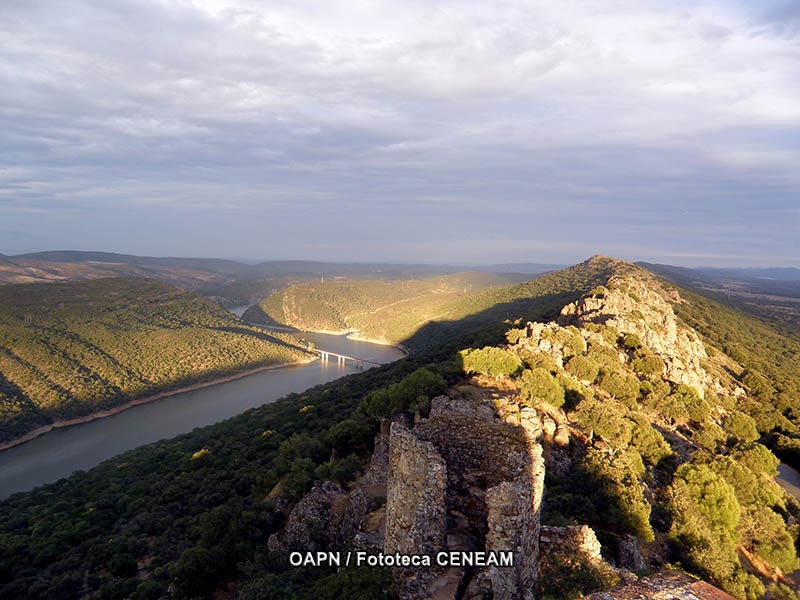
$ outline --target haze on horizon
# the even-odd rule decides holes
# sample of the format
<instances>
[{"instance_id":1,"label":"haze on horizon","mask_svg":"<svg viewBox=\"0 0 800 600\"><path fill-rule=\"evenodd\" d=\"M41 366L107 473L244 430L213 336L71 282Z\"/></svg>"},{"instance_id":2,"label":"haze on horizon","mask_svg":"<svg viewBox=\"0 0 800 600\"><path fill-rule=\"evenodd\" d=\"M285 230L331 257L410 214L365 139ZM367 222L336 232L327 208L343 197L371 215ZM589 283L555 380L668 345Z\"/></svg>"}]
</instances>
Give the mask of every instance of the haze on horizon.
<instances>
[{"instance_id":1,"label":"haze on horizon","mask_svg":"<svg viewBox=\"0 0 800 600\"><path fill-rule=\"evenodd\" d=\"M511 262L574 263L596 253L689 266L800 266L800 4L789 0L703 2L644 0L632 4L609 0L548 3L535 1L341 2L223 0L5 0L0 11L0 254L56 249L100 250L152 256L200 256L376 262L475 264Z\"/></svg>"}]
</instances>

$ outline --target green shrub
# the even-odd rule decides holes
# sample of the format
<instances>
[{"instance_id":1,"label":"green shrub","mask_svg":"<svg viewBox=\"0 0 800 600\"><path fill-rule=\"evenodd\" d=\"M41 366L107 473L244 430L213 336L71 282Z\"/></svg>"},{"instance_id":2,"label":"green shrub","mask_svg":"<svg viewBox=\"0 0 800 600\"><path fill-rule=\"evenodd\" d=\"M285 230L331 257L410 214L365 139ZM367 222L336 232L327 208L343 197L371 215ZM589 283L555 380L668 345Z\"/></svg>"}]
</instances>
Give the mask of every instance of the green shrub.
<instances>
[{"instance_id":1,"label":"green shrub","mask_svg":"<svg viewBox=\"0 0 800 600\"><path fill-rule=\"evenodd\" d=\"M632 434L631 442L639 452L642 458L651 465L655 466L664 458L672 454L672 450L659 432L653 428L648 418L643 415L637 414L632 419L634 423Z\"/></svg>"},{"instance_id":2,"label":"green shrub","mask_svg":"<svg viewBox=\"0 0 800 600\"><path fill-rule=\"evenodd\" d=\"M578 355L569 359L564 368L569 373L573 375L581 381L594 382L598 376L599 368L595 361L588 357Z\"/></svg>"},{"instance_id":3,"label":"green shrub","mask_svg":"<svg viewBox=\"0 0 800 600\"><path fill-rule=\"evenodd\" d=\"M623 452L610 457L590 447L584 461L584 468L591 479L599 488L599 491L608 499L607 512L604 516L624 531L630 532L644 542L654 541L654 534L650 523L651 505L643 498L643 490L635 468L631 461L631 454Z\"/></svg>"},{"instance_id":4,"label":"green shrub","mask_svg":"<svg viewBox=\"0 0 800 600\"><path fill-rule=\"evenodd\" d=\"M564 407L569 410L573 410L580 402L586 398L594 398L593 390L583 385L576 377L565 372L561 372L557 375L557 379L564 389L564 397L565 395Z\"/></svg>"},{"instance_id":5,"label":"green shrub","mask_svg":"<svg viewBox=\"0 0 800 600\"><path fill-rule=\"evenodd\" d=\"M690 421L697 423L702 423L707 419L710 414L710 407L704 400L699 397L694 389L689 386L681 384L668 396L655 402L655 408L662 416L674 424L681 424Z\"/></svg>"},{"instance_id":6,"label":"green shrub","mask_svg":"<svg viewBox=\"0 0 800 600\"><path fill-rule=\"evenodd\" d=\"M555 337L556 341L563 345L564 349L564 356L567 357L580 355L584 353L586 349L586 344L579 330L573 326L557 329Z\"/></svg>"},{"instance_id":7,"label":"green shrub","mask_svg":"<svg viewBox=\"0 0 800 600\"><path fill-rule=\"evenodd\" d=\"M720 444L724 443L727 437L724 431L715 423L710 420L706 420L703 424L696 426L690 438L703 449L712 454L716 452Z\"/></svg>"},{"instance_id":8,"label":"green shrub","mask_svg":"<svg viewBox=\"0 0 800 600\"><path fill-rule=\"evenodd\" d=\"M614 448L624 448L632 441L632 422L625 418L626 408L620 404L611 400L601 402L594 399L585 399L579 403L577 410L570 414L571 419L588 432L592 431L603 438Z\"/></svg>"},{"instance_id":9,"label":"green shrub","mask_svg":"<svg viewBox=\"0 0 800 600\"><path fill-rule=\"evenodd\" d=\"M800 567L800 561L797 556L793 538L781 516L766 506L752 506L742 516L741 530L744 544L774 567L778 567L785 573L791 573Z\"/></svg>"},{"instance_id":10,"label":"green shrub","mask_svg":"<svg viewBox=\"0 0 800 600\"><path fill-rule=\"evenodd\" d=\"M481 349L472 349L459 352L462 358L464 371L470 373L479 373L485 375L490 375L496 377L509 376L515 374L522 366L522 362L517 354L509 350L493 347L486 347Z\"/></svg>"},{"instance_id":11,"label":"green shrub","mask_svg":"<svg viewBox=\"0 0 800 600\"><path fill-rule=\"evenodd\" d=\"M532 352L525 350L520 353L520 355L525 367L529 369L534 369L540 367L551 373L556 373L560 370L554 358L548 353L538 351L536 352Z\"/></svg>"},{"instance_id":12,"label":"green shrub","mask_svg":"<svg viewBox=\"0 0 800 600\"><path fill-rule=\"evenodd\" d=\"M632 369L641 376L650 377L662 374L664 371L664 362L656 355L652 353L646 353L634 359L631 364Z\"/></svg>"},{"instance_id":13,"label":"green shrub","mask_svg":"<svg viewBox=\"0 0 800 600\"><path fill-rule=\"evenodd\" d=\"M522 329L512 328L506 332L506 338L509 344L515 344L521 339L526 337L526 330Z\"/></svg>"},{"instance_id":14,"label":"green shrub","mask_svg":"<svg viewBox=\"0 0 800 600\"><path fill-rule=\"evenodd\" d=\"M601 369L618 371L622 369L622 363L618 352L613 348L601 343L591 342L586 355L598 365Z\"/></svg>"},{"instance_id":15,"label":"green shrub","mask_svg":"<svg viewBox=\"0 0 800 600\"><path fill-rule=\"evenodd\" d=\"M742 463L728 456L717 456L709 464L710 468L716 473L724 478L735 490L737 500L742 507L759 506L774 507L784 505L784 493L778 484L771 478L762 474L758 475Z\"/></svg>"},{"instance_id":16,"label":"green shrub","mask_svg":"<svg viewBox=\"0 0 800 600\"><path fill-rule=\"evenodd\" d=\"M520 396L523 400L530 401L539 400L547 403L557 408L563 406L565 399L565 394L564 389L558 380L543 368L539 367L534 369L526 369L517 381L520 392Z\"/></svg>"},{"instance_id":17,"label":"green shrub","mask_svg":"<svg viewBox=\"0 0 800 600\"><path fill-rule=\"evenodd\" d=\"M685 488L692 512L683 516L698 520L698 526L703 525L719 537L729 540L736 540L735 531L739 524L741 509L734 488L721 476L716 473L709 465L686 463L678 468L675 476L674 485Z\"/></svg>"},{"instance_id":18,"label":"green shrub","mask_svg":"<svg viewBox=\"0 0 800 600\"><path fill-rule=\"evenodd\" d=\"M747 447L739 447L733 450L731 454L732 458L738 462L744 465L756 474L763 474L769 477L775 477L778 473L779 459L766 447L761 444L757 444Z\"/></svg>"},{"instance_id":19,"label":"green shrub","mask_svg":"<svg viewBox=\"0 0 800 600\"><path fill-rule=\"evenodd\" d=\"M416 370L400 381L385 388L372 393L361 402L358 410L362 413L375 418L386 418L404 411L412 412L419 411L425 412L428 408L430 398L444 392L447 388L447 382L433 367L425 367Z\"/></svg>"},{"instance_id":20,"label":"green shrub","mask_svg":"<svg viewBox=\"0 0 800 600\"><path fill-rule=\"evenodd\" d=\"M722 426L726 433L737 442L742 443L747 443L755 441L760 437L753 418L739 411L734 410L724 417Z\"/></svg>"},{"instance_id":21,"label":"green shrub","mask_svg":"<svg viewBox=\"0 0 800 600\"><path fill-rule=\"evenodd\" d=\"M642 347L642 342L638 335L630 333L625 335L622 341L622 345L629 350L637 350Z\"/></svg>"},{"instance_id":22,"label":"green shrub","mask_svg":"<svg viewBox=\"0 0 800 600\"><path fill-rule=\"evenodd\" d=\"M639 392L639 382L634 378L628 375L614 371L606 371L604 370L601 375L599 383L600 387L610 395L632 409L635 407Z\"/></svg>"}]
</instances>

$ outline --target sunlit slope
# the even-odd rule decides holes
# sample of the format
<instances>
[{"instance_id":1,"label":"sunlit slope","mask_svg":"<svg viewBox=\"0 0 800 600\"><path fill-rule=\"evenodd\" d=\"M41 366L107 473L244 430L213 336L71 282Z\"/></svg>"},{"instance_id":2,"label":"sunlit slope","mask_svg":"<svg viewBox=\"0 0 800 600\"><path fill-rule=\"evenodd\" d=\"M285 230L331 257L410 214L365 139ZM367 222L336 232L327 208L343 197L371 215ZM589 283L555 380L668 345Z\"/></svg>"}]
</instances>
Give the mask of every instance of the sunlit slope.
<instances>
[{"instance_id":1,"label":"sunlit slope","mask_svg":"<svg viewBox=\"0 0 800 600\"><path fill-rule=\"evenodd\" d=\"M0 442L12 439L55 420L79 417L116 406L129 400L243 369L264 365L297 361L307 356L291 336L265 333L248 326L211 302L164 284L150 280L109 278L94 281L6 286L0 287Z\"/></svg>"},{"instance_id":2,"label":"sunlit slope","mask_svg":"<svg viewBox=\"0 0 800 600\"><path fill-rule=\"evenodd\" d=\"M463 305L469 316L418 330L430 347L403 360L332 382L191 433L130 451L95 468L3 502L0 521L0 599L99 597L110 593L135 598L205 598L235 585L240 598L287 597L392 597L390 572L379 569L288 568L269 552L268 539L285 528L292 507L311 492L315 482L328 479L350 490L371 463L379 416L402 416L410 424L432 397L443 393L484 394L558 420L553 436L544 440L548 473L542 518L545 525L593 526L604 546L603 556L620 557L613 541L624 535L629 547L639 547L655 569L674 564L723 586L740 598L781 598L772 582L744 573L737 552L743 550L787 571L794 570L797 504L782 496L772 480L776 461L759 443L781 434L784 446L793 444L797 422L792 379L797 377L797 347L768 324L670 286L654 286L654 278L625 262L598 258L526 284L483 291ZM609 582L571 554L564 563L548 554L542 556L537 597L579 597L608 586ZM537 314L562 322L528 326L503 323L512 313L524 319ZM385 517L385 496L376 496L371 515ZM500 339L484 349L482 339L500 329ZM560 433L570 432L566 446L555 442ZM321 530L316 520L307 530L315 536ZM460 368L486 374L470 377Z\"/></svg>"},{"instance_id":3,"label":"sunlit slope","mask_svg":"<svg viewBox=\"0 0 800 600\"><path fill-rule=\"evenodd\" d=\"M464 273L435 278L388 282L382 281L339 281L310 283L294 286L272 295L245 313L244 318L256 323L282 324L304 330L354 331L358 337L384 342L406 344L415 349L443 342L485 325L501 326L504 319L537 318L546 308L558 308L571 296L587 290L605 279L610 265L606 259L599 257L573 267L541 276L527 283L510 285L503 277L484 273Z\"/></svg>"}]
</instances>

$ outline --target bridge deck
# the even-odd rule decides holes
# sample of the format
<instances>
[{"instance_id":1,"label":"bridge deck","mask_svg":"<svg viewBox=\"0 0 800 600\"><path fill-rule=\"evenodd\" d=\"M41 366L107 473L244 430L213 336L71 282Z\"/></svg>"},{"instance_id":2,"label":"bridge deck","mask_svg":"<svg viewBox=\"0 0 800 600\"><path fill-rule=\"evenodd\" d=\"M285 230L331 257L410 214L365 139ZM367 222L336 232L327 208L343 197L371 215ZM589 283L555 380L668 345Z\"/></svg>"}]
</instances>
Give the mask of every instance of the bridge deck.
<instances>
[{"instance_id":1,"label":"bridge deck","mask_svg":"<svg viewBox=\"0 0 800 600\"><path fill-rule=\"evenodd\" d=\"M329 351L318 349L314 351L324 360L330 357L335 357L341 362L345 362L348 360L358 363L368 364L370 365L379 366L382 364L380 363L356 357L341 354Z\"/></svg>"}]
</instances>

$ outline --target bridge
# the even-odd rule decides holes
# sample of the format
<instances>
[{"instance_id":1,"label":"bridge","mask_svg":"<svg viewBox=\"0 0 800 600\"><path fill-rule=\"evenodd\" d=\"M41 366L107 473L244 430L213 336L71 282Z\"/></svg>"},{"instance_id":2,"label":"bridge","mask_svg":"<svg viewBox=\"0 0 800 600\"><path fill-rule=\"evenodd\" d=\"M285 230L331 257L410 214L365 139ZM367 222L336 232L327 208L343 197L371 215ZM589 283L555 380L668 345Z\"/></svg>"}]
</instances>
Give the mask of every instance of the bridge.
<instances>
[{"instance_id":1,"label":"bridge","mask_svg":"<svg viewBox=\"0 0 800 600\"><path fill-rule=\"evenodd\" d=\"M320 356L322 362L328 362L334 358L337 360L337 364L342 365L346 365L348 361L353 362L357 368L364 368L365 364L370 367L375 366L380 366L381 363L359 358L340 354L328 351L316 349L316 354Z\"/></svg>"}]
</instances>

